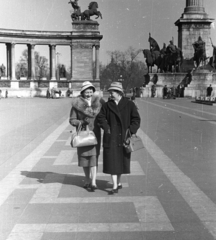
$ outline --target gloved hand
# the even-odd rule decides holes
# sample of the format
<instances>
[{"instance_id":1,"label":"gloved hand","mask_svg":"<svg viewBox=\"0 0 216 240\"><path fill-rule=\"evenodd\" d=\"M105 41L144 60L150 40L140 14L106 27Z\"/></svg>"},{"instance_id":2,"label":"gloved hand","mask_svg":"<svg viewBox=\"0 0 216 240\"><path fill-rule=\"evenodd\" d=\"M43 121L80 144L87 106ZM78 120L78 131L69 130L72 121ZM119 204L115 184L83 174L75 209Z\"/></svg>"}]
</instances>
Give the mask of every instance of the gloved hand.
<instances>
[{"instance_id":1,"label":"gloved hand","mask_svg":"<svg viewBox=\"0 0 216 240\"><path fill-rule=\"evenodd\" d=\"M82 125L83 124L84 125L88 125L90 122L90 120L87 116L83 121Z\"/></svg>"}]
</instances>

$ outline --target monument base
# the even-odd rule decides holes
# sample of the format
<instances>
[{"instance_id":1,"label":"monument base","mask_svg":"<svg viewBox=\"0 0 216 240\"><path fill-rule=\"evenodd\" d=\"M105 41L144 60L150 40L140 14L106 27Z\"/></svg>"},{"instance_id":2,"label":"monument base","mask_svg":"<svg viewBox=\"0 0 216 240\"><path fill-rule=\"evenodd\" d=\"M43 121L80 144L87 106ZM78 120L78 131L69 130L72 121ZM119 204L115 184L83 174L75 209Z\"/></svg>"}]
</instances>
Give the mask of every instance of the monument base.
<instances>
[{"instance_id":1,"label":"monument base","mask_svg":"<svg viewBox=\"0 0 216 240\"><path fill-rule=\"evenodd\" d=\"M151 74L145 75L149 82L146 85L143 91L143 97L151 97L151 93L152 85L154 85L155 83L156 89L156 96L154 97L163 97L163 88L166 84L168 88L174 87L177 88L177 86L182 85L185 87L184 94L185 97L191 97L193 98L202 96L206 96L206 90L209 85L211 85L213 89L212 94L212 96L216 96L216 73L194 72L193 74L187 73L189 74L183 73L163 73Z\"/></svg>"}]
</instances>

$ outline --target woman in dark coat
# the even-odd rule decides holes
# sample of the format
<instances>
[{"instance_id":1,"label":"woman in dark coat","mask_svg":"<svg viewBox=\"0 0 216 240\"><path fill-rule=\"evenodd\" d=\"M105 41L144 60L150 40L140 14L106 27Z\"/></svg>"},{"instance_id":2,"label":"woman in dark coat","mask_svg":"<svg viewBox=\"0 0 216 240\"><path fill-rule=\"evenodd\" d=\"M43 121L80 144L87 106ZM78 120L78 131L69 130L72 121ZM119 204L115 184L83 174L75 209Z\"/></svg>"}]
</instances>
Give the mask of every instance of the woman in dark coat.
<instances>
[{"instance_id":1,"label":"woman in dark coat","mask_svg":"<svg viewBox=\"0 0 216 240\"><path fill-rule=\"evenodd\" d=\"M100 127L104 130L103 143L103 172L111 175L113 183L113 188L110 194L118 193L118 189L122 188L121 179L121 174L130 174L130 162L131 154L126 152L123 146L127 129L129 129L132 135L136 133L140 126L140 116L134 103L128 99L123 96L123 91L122 84L118 82L113 82L108 90L110 94L110 100L103 105L97 119Z\"/></svg>"},{"instance_id":2,"label":"woman in dark coat","mask_svg":"<svg viewBox=\"0 0 216 240\"><path fill-rule=\"evenodd\" d=\"M81 90L80 95L73 99L72 104L70 115L70 121L69 119L70 124L77 127L81 124L83 128L80 130L85 130L88 124L89 129L94 132L97 139L98 144L95 146L89 146L81 147L77 148L78 160L78 165L83 168L85 175L86 179L85 181L84 188L89 188L93 191L97 188L96 181L96 177L98 162L98 158L100 153L101 137L101 133L100 129L95 120L101 108L103 102L105 101L97 95L92 94L95 92L95 87L88 81L83 83Z\"/></svg>"}]
</instances>

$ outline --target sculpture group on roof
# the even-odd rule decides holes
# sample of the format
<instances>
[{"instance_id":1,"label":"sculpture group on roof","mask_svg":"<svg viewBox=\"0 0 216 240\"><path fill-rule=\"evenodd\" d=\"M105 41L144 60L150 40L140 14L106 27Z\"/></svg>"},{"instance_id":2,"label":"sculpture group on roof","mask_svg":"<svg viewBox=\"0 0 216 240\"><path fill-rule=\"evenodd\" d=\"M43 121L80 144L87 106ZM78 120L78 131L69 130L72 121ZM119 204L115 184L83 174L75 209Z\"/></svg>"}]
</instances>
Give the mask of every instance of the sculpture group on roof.
<instances>
[{"instance_id":1,"label":"sculpture group on roof","mask_svg":"<svg viewBox=\"0 0 216 240\"><path fill-rule=\"evenodd\" d=\"M183 55L182 50L175 45L174 44L173 40L170 40L168 47L164 42L162 50L156 41L156 40L151 37L151 34L149 34L149 39L148 39L150 46L150 51L149 49L145 49L143 50L144 58L146 58L146 63L148 68L148 72L152 72L152 68L155 64L157 67L157 72L181 72L181 66L183 62ZM206 61L208 60L208 56L207 58L206 53L205 43L202 39L200 35L197 41L196 41L192 44L194 48L194 55L193 57L194 67L197 68L202 64L202 66L206 65ZM209 65L215 69L216 69L216 46L213 45L212 41L211 41L213 49L213 57L210 58Z\"/></svg>"},{"instance_id":2,"label":"sculpture group on roof","mask_svg":"<svg viewBox=\"0 0 216 240\"><path fill-rule=\"evenodd\" d=\"M78 4L78 0L70 1L72 0L70 0L69 4L71 4L71 5L74 10L74 11L71 15L72 21L76 21L91 20L90 17L95 15L96 16L95 20L96 19L100 17L102 20L102 15L100 11L96 10L98 9L98 3L96 2L90 2L88 9L83 12L81 12L81 9L79 5Z\"/></svg>"}]
</instances>

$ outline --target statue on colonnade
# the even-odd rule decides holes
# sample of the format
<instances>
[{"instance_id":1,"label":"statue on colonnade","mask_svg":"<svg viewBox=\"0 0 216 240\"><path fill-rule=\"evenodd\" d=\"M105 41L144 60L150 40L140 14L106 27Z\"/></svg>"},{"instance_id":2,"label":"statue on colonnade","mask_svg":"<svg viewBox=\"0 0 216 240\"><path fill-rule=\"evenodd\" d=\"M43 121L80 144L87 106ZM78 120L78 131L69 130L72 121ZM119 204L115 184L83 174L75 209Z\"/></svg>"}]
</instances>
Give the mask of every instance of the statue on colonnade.
<instances>
[{"instance_id":1,"label":"statue on colonnade","mask_svg":"<svg viewBox=\"0 0 216 240\"><path fill-rule=\"evenodd\" d=\"M79 5L78 7L78 0L73 0L75 1L70 0L69 4L71 4L71 5L74 10L74 11L71 15L72 21L79 21L81 17L81 20L91 20L90 17L95 15L97 16L96 19L100 17L102 20L102 15L100 11L97 10L98 6L98 3L96 2L90 2L89 7L88 5L88 10L86 10L83 12L81 12L81 9Z\"/></svg>"}]
</instances>

